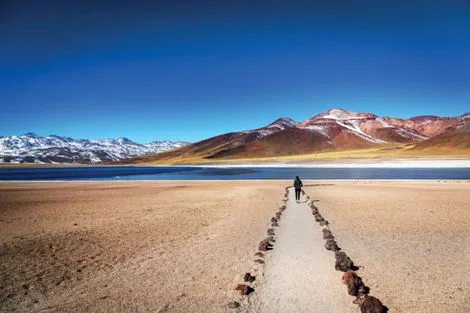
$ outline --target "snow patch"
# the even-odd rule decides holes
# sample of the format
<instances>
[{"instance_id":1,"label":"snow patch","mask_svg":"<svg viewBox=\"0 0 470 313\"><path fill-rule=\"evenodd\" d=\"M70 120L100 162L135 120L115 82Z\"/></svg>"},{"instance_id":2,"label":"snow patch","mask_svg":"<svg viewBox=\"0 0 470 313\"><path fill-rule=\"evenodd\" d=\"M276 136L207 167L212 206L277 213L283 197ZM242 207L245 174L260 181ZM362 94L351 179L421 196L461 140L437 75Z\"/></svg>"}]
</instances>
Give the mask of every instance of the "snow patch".
<instances>
[{"instance_id":1,"label":"snow patch","mask_svg":"<svg viewBox=\"0 0 470 313\"><path fill-rule=\"evenodd\" d=\"M324 136L328 138L329 138L328 129L328 127L327 126L315 125L308 125L310 126L305 126L301 128L305 129L319 133Z\"/></svg>"},{"instance_id":2,"label":"snow patch","mask_svg":"<svg viewBox=\"0 0 470 313\"><path fill-rule=\"evenodd\" d=\"M370 142L377 143L386 143L385 141L378 139L375 138L365 133L360 129L359 124L359 120L352 120L348 121L353 125L348 125L338 120L337 119L336 123L354 132L360 136L362 138Z\"/></svg>"}]
</instances>

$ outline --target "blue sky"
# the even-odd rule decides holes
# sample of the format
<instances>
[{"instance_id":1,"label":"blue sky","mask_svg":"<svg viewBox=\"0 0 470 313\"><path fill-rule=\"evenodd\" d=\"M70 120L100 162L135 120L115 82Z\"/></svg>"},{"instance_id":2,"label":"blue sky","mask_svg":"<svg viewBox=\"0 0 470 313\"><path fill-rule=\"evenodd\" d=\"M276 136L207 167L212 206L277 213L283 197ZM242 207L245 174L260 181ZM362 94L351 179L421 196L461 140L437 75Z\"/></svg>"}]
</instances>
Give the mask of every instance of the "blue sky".
<instances>
[{"instance_id":1,"label":"blue sky","mask_svg":"<svg viewBox=\"0 0 470 313\"><path fill-rule=\"evenodd\" d=\"M466 1L397 1L381 5L374 1L269 1L235 1L231 3L219 1L200 1L197 5L187 1L135 1L134 5L114 4L110 1L40 1L8 0L1 3L0 46L0 135L6 136L32 131L42 135L54 134L79 138L114 138L123 136L139 142L158 140L175 140L198 141L221 133L261 127L280 117L288 117L301 121L334 107L404 118L420 115L457 116L470 110L470 3Z\"/></svg>"}]
</instances>

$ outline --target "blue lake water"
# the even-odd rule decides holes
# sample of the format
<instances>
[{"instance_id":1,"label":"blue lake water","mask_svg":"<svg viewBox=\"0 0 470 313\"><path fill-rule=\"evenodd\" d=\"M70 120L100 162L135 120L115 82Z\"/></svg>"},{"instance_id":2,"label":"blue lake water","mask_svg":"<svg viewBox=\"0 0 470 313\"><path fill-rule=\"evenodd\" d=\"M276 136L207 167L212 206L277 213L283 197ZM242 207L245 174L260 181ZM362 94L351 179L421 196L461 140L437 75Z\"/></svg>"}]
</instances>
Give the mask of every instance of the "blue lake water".
<instances>
[{"instance_id":1,"label":"blue lake water","mask_svg":"<svg viewBox=\"0 0 470 313\"><path fill-rule=\"evenodd\" d=\"M445 179L449 180L460 179L470 179L470 168L315 168L289 167L285 168L273 167L216 168L198 167L69 167L59 168L0 168L0 181L107 181L130 180L247 180L270 179L292 179L297 175L304 179Z\"/></svg>"}]
</instances>

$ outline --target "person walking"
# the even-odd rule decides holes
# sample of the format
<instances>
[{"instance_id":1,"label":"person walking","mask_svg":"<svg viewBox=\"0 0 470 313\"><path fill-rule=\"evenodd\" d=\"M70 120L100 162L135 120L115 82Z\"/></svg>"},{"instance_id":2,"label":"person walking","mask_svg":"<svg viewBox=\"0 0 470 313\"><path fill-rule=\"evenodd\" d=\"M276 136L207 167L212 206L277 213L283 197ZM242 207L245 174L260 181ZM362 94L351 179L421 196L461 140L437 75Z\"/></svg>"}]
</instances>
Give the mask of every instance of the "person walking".
<instances>
[{"instance_id":1,"label":"person walking","mask_svg":"<svg viewBox=\"0 0 470 313\"><path fill-rule=\"evenodd\" d=\"M302 189L303 184L299 177L297 175L294 181L295 195L296 201L299 201L300 199L301 187Z\"/></svg>"}]
</instances>

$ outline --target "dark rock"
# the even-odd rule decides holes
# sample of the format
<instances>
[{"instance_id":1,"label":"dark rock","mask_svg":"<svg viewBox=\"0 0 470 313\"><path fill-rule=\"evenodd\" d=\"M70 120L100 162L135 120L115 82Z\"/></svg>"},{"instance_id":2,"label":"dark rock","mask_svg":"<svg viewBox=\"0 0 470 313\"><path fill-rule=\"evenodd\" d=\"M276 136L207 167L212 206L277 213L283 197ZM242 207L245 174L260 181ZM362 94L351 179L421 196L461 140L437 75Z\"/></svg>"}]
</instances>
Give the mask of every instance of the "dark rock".
<instances>
[{"instance_id":1,"label":"dark rock","mask_svg":"<svg viewBox=\"0 0 470 313\"><path fill-rule=\"evenodd\" d=\"M357 276L355 272L351 270L347 270L343 275L342 278L343 283L347 286L348 290L348 294L352 296L358 296L359 292L359 288L364 287L362 280L359 276Z\"/></svg>"},{"instance_id":2,"label":"dark rock","mask_svg":"<svg viewBox=\"0 0 470 313\"><path fill-rule=\"evenodd\" d=\"M323 220L319 222L320 226L324 226L329 225L328 221L324 220Z\"/></svg>"},{"instance_id":3,"label":"dark rock","mask_svg":"<svg viewBox=\"0 0 470 313\"><path fill-rule=\"evenodd\" d=\"M328 250L332 251L336 251L340 250L335 240L333 239L327 239L325 244L325 248Z\"/></svg>"},{"instance_id":4,"label":"dark rock","mask_svg":"<svg viewBox=\"0 0 470 313\"><path fill-rule=\"evenodd\" d=\"M228 303L227 307L231 309L235 309L241 306L239 302L235 301Z\"/></svg>"},{"instance_id":5,"label":"dark rock","mask_svg":"<svg viewBox=\"0 0 470 313\"><path fill-rule=\"evenodd\" d=\"M320 214L316 214L314 215L315 217L316 222L320 222L325 220L324 219Z\"/></svg>"},{"instance_id":6,"label":"dark rock","mask_svg":"<svg viewBox=\"0 0 470 313\"><path fill-rule=\"evenodd\" d=\"M351 259L345 253L341 251L337 251L335 254L336 260L335 264L335 268L336 270L345 272L352 269L354 265Z\"/></svg>"},{"instance_id":7,"label":"dark rock","mask_svg":"<svg viewBox=\"0 0 470 313\"><path fill-rule=\"evenodd\" d=\"M259 243L259 245L258 250L263 251L267 251L272 249L272 245L266 240L264 240Z\"/></svg>"},{"instance_id":8,"label":"dark rock","mask_svg":"<svg viewBox=\"0 0 470 313\"><path fill-rule=\"evenodd\" d=\"M353 302L359 305L361 312L362 313L386 313L388 310L381 302L380 300L374 297L366 295L364 295L359 297L355 300Z\"/></svg>"},{"instance_id":9,"label":"dark rock","mask_svg":"<svg viewBox=\"0 0 470 313\"><path fill-rule=\"evenodd\" d=\"M257 259L253 262L260 264L264 264L265 262L265 261L261 259Z\"/></svg>"},{"instance_id":10,"label":"dark rock","mask_svg":"<svg viewBox=\"0 0 470 313\"><path fill-rule=\"evenodd\" d=\"M273 227L279 227L279 224L276 222L274 222L270 225Z\"/></svg>"},{"instance_id":11,"label":"dark rock","mask_svg":"<svg viewBox=\"0 0 470 313\"><path fill-rule=\"evenodd\" d=\"M269 242L275 242L274 236L270 236L265 239Z\"/></svg>"},{"instance_id":12,"label":"dark rock","mask_svg":"<svg viewBox=\"0 0 470 313\"><path fill-rule=\"evenodd\" d=\"M242 296L243 295L248 295L255 291L254 290L254 289L247 285L243 284L238 284L235 290L239 290Z\"/></svg>"},{"instance_id":13,"label":"dark rock","mask_svg":"<svg viewBox=\"0 0 470 313\"><path fill-rule=\"evenodd\" d=\"M256 278L257 277L253 276L249 273L245 273L244 277L244 281L247 282L253 282Z\"/></svg>"},{"instance_id":14,"label":"dark rock","mask_svg":"<svg viewBox=\"0 0 470 313\"><path fill-rule=\"evenodd\" d=\"M370 288L364 285L360 286L358 290L358 294L361 295L369 294Z\"/></svg>"},{"instance_id":15,"label":"dark rock","mask_svg":"<svg viewBox=\"0 0 470 313\"><path fill-rule=\"evenodd\" d=\"M330 230L325 228L325 229L322 230L323 234L323 239L334 239L334 237L331 232Z\"/></svg>"},{"instance_id":16,"label":"dark rock","mask_svg":"<svg viewBox=\"0 0 470 313\"><path fill-rule=\"evenodd\" d=\"M274 229L271 228L267 230L267 234L270 236L274 236L275 234Z\"/></svg>"},{"instance_id":17,"label":"dark rock","mask_svg":"<svg viewBox=\"0 0 470 313\"><path fill-rule=\"evenodd\" d=\"M271 217L271 221L272 223L277 222L277 220L274 216L272 219Z\"/></svg>"},{"instance_id":18,"label":"dark rock","mask_svg":"<svg viewBox=\"0 0 470 313\"><path fill-rule=\"evenodd\" d=\"M280 220L282 213L283 212L276 212L276 216L277 220Z\"/></svg>"},{"instance_id":19,"label":"dark rock","mask_svg":"<svg viewBox=\"0 0 470 313\"><path fill-rule=\"evenodd\" d=\"M264 257L264 254L262 252L258 252L254 255L260 257Z\"/></svg>"}]
</instances>

